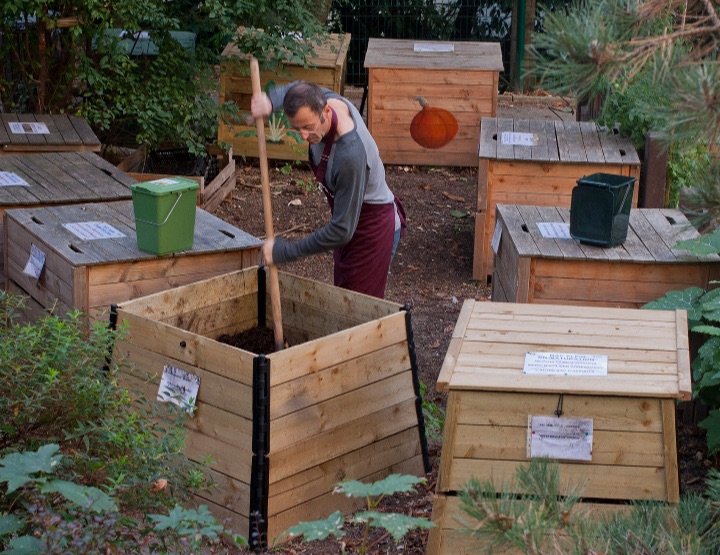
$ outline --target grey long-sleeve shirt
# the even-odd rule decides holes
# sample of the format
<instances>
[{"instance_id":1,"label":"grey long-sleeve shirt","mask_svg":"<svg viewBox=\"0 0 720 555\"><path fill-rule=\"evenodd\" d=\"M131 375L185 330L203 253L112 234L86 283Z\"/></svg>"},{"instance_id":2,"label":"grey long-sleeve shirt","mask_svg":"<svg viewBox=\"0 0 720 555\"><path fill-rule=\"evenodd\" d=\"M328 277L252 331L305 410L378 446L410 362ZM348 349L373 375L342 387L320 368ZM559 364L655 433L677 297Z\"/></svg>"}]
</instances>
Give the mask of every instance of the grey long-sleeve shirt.
<instances>
[{"instance_id":1,"label":"grey long-sleeve shirt","mask_svg":"<svg viewBox=\"0 0 720 555\"><path fill-rule=\"evenodd\" d=\"M349 109L355 125L353 130L335 138L326 169L325 185L334 198L334 209L330 221L322 227L309 235L297 241L291 242L277 237L273 249L273 261L277 263L289 262L298 258L334 249L348 243L355 232L363 203L376 204L388 204L394 202L394 196L387 184L385 177L385 170L376 144L369 132L359 112L351 102L330 90L323 89L326 98L335 98L343 100ZM271 89L269 96L275 112L280 110L286 93L293 84ZM322 141L315 145L309 145L310 154L314 161L319 161L326 144Z\"/></svg>"}]
</instances>

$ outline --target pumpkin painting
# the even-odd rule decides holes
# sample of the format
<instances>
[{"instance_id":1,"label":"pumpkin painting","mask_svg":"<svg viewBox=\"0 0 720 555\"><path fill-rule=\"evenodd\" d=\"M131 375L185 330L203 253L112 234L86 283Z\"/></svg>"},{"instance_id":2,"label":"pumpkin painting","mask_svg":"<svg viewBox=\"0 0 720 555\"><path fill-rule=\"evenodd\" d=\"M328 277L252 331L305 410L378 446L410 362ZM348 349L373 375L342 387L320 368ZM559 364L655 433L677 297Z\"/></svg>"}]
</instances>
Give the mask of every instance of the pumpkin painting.
<instances>
[{"instance_id":1,"label":"pumpkin painting","mask_svg":"<svg viewBox=\"0 0 720 555\"><path fill-rule=\"evenodd\" d=\"M458 124L456 119L450 111L440 108L430 106L428 102L424 97L419 96L415 98L420 104L422 108L413 118L410 127L410 133L412 138L421 146L425 148L434 149L441 148L450 142L456 136L458 129Z\"/></svg>"}]
</instances>

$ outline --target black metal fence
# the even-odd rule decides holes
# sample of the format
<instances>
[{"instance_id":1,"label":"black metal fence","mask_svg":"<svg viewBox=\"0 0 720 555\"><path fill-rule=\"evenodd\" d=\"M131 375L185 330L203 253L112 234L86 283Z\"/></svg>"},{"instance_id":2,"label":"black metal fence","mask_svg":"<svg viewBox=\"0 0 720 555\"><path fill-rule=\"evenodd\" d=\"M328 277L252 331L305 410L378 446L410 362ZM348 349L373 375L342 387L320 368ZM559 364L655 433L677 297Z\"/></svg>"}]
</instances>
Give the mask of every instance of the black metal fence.
<instances>
[{"instance_id":1,"label":"black metal fence","mask_svg":"<svg viewBox=\"0 0 720 555\"><path fill-rule=\"evenodd\" d=\"M482 41L500 42L506 73L509 65L512 13L513 0L333 0L330 20L336 29L351 33L352 37L347 62L347 84L361 86L367 83L367 74L363 64L369 38L420 39L425 40Z\"/></svg>"}]
</instances>

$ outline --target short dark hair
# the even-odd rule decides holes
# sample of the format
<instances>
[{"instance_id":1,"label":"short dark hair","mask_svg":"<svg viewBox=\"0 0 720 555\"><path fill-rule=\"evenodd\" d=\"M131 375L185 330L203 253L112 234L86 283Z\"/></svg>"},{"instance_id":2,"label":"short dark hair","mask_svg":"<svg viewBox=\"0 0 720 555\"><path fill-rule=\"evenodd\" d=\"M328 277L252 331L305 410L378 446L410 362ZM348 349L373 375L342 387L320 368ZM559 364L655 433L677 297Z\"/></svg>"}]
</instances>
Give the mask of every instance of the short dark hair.
<instances>
[{"instance_id":1,"label":"short dark hair","mask_svg":"<svg viewBox=\"0 0 720 555\"><path fill-rule=\"evenodd\" d=\"M304 81L299 81L288 90L283 101L283 108L286 114L290 117L294 117L302 106L307 106L318 115L322 115L323 110L327 104L325 96L321 88L314 84Z\"/></svg>"}]
</instances>

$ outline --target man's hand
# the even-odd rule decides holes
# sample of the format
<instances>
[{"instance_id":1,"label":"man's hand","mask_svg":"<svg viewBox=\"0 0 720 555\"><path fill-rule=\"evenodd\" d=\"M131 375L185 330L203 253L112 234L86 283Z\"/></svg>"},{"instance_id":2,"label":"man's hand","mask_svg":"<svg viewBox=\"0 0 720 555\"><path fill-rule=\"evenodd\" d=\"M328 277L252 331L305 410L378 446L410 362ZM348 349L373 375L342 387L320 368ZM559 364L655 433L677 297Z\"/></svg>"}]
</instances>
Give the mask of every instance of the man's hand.
<instances>
[{"instance_id":1,"label":"man's hand","mask_svg":"<svg viewBox=\"0 0 720 555\"><path fill-rule=\"evenodd\" d=\"M263 92L258 94L253 94L251 100L251 115L248 123L253 124L258 117L267 117L272 113L273 109L272 103L266 93Z\"/></svg>"},{"instance_id":2,"label":"man's hand","mask_svg":"<svg viewBox=\"0 0 720 555\"><path fill-rule=\"evenodd\" d=\"M272 251L274 243L274 239L271 238L266 240L263 244L261 248L262 256L265 264L269 266L273 264Z\"/></svg>"}]
</instances>

